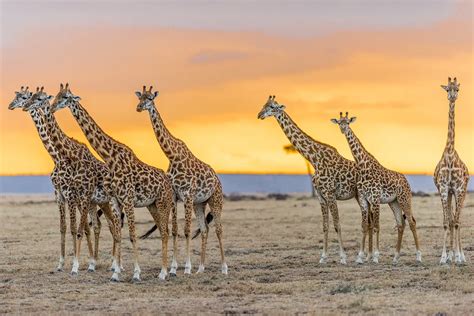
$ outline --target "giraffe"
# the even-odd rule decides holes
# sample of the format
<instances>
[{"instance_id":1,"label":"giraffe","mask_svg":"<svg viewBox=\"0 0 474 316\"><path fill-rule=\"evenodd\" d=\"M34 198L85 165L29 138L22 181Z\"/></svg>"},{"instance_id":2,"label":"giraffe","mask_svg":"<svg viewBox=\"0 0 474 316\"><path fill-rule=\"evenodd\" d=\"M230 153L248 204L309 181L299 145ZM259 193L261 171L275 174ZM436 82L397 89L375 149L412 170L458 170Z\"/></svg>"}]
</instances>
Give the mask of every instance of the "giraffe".
<instances>
[{"instance_id":1,"label":"giraffe","mask_svg":"<svg viewBox=\"0 0 474 316\"><path fill-rule=\"evenodd\" d=\"M309 161L315 169L315 173L312 177L312 182L317 198L320 202L323 221L323 229L324 237L323 248L319 262L322 264L326 262L328 257L327 253L328 243L329 212L331 213L335 230L338 236L340 263L346 265L346 256L343 245L341 227L339 221L339 216L336 200L348 200L356 197L356 167L355 163L341 156L334 147L315 140L301 130L285 111L285 106L280 104L275 100L275 96L270 96L257 117L262 120L270 116L274 116L285 134L293 145L303 157Z\"/></svg>"},{"instance_id":2,"label":"giraffe","mask_svg":"<svg viewBox=\"0 0 474 316\"><path fill-rule=\"evenodd\" d=\"M77 276L79 267L80 247L83 231L86 231L88 245L90 257L88 271L93 273L98 257L99 236L101 224L96 211L98 205L104 213L109 224L109 228L114 239L114 245L120 235L119 213L112 211L109 203L111 199L110 186L107 182L110 176L108 170L104 164L95 158L85 145L67 136L60 128L51 112L49 100L53 97L45 93L42 88L32 95L28 102L24 105L23 110L31 112L42 111L52 146L56 149L62 160L59 164L66 165L73 174L66 179L68 187L61 191L69 192L66 199L70 205L71 231L73 236L74 254L72 274ZM88 212L93 220L95 239L95 250L92 246L89 236L89 227L86 223ZM79 230L76 230L75 218L76 208L79 208L81 216ZM113 268L118 261L113 250ZM77 235L77 241L74 240Z\"/></svg>"},{"instance_id":3,"label":"giraffe","mask_svg":"<svg viewBox=\"0 0 474 316\"><path fill-rule=\"evenodd\" d=\"M398 237L395 256L392 262L396 263L399 261L402 238L405 226L405 219L407 219L414 238L416 250L416 260L421 263L421 254L416 229L416 222L411 210L411 190L407 179L401 174L383 167L364 147L352 130L349 125L356 121L355 117L348 118L348 111L344 117L341 111L339 119L331 119L331 121L339 126L341 131L345 136L347 140L358 169L357 187L359 203L362 209L362 220L363 234L358 259L360 262L364 256L364 246L367 233L369 234L369 251L367 261L372 257L372 241L373 231L376 235L376 240L375 249L372 259L373 263L378 263L379 259L379 230L380 232L379 220L380 204L388 204L392 210L397 223Z\"/></svg>"},{"instance_id":4,"label":"giraffe","mask_svg":"<svg viewBox=\"0 0 474 316\"><path fill-rule=\"evenodd\" d=\"M455 116L455 103L457 99L460 84L457 81L457 77L452 80L449 76L448 81L448 85L440 85L446 91L449 102L449 112L448 135L446 145L442 156L434 172L434 182L440 194L443 210L443 226L444 230L443 247L440 264L446 264L448 260L452 262L453 248L455 252L455 262L460 265L466 261L461 244L460 227L460 216L466 194L469 178L469 173L467 167L460 158L455 149ZM448 256L446 252L446 246L448 231L448 226L450 231L450 245L451 249ZM455 200L455 204L454 213L451 204L453 196ZM453 247L453 238L454 240L454 248Z\"/></svg>"},{"instance_id":5,"label":"giraffe","mask_svg":"<svg viewBox=\"0 0 474 316\"><path fill-rule=\"evenodd\" d=\"M225 260L222 236L223 231L221 220L223 201L222 185L215 171L207 164L196 158L183 141L173 136L166 127L155 105L154 99L159 95L158 91L152 92L152 86L147 91L144 85L142 91L135 92L139 100L136 110L139 112L148 111L150 118L158 143L170 162L167 173L171 180L175 194L175 199L184 202L185 208L185 225L184 232L186 239L186 253L185 274L191 274L190 246L191 232L191 218L193 210L196 216L199 228L193 235L193 239L201 233L201 261L197 273L202 273L204 269L208 231L208 225L213 219L215 223L215 228L220 248L221 260L221 272L227 275L228 269ZM177 251L176 203L173 212L173 239L174 247L171 273L176 274L177 263L175 258ZM207 203L210 207L210 211L205 217L205 210ZM148 235L154 230L155 226L144 236Z\"/></svg>"},{"instance_id":6,"label":"giraffe","mask_svg":"<svg viewBox=\"0 0 474 316\"><path fill-rule=\"evenodd\" d=\"M173 191L171 183L163 170L150 166L139 160L131 149L125 145L118 142L104 132L80 103L80 97L73 94L70 89L68 84L58 93L53 104L53 112L63 108L68 107L91 145L94 149L105 162L111 173L111 185L114 192L114 202L126 215L128 223L130 239L132 244L134 257L134 268L133 281L140 281L141 270L138 261L138 251L135 230L135 220L134 207L147 207L160 231L162 238L162 267L159 276L160 280L166 280L167 273L168 222L170 213L174 206ZM121 266L117 265L112 276L111 281L118 281L121 270ZM121 246L119 241L117 248L119 255Z\"/></svg>"}]
</instances>

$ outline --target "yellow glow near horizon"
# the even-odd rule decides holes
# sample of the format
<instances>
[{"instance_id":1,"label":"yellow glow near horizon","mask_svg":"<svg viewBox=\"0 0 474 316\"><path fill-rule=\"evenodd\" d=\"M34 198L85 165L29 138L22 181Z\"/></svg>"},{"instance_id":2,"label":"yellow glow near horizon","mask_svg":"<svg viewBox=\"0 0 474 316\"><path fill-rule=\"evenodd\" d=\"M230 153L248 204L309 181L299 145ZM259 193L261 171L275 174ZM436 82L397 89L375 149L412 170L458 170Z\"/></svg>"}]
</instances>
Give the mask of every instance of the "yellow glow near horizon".
<instances>
[{"instance_id":1,"label":"yellow glow near horizon","mask_svg":"<svg viewBox=\"0 0 474 316\"><path fill-rule=\"evenodd\" d=\"M69 81L74 93L82 97L82 103L105 131L118 140L130 146L142 160L165 170L169 164L157 143L147 113L135 112L137 100L134 94L144 84L155 86L161 92L156 102L166 124L172 133L186 142L195 155L215 168L220 173L305 173L305 165L300 156L284 153L283 146L289 142L273 117L260 122L256 116L269 94L275 94L279 102L287 106L287 112L301 128L318 140L336 147L343 156L352 159L346 140L337 127L328 121L343 110L359 118L352 127L365 146L385 167L408 173L432 174L444 148L447 134L448 102L440 84L445 84L448 76L457 76L462 85L456 107L456 149L470 170L474 170L473 86L472 15L455 17L422 27L381 30L339 31L329 36L295 38L251 32L218 31L168 28L95 27L93 32L73 28L66 30L47 28L33 32L22 42L3 47L2 78L0 101L1 136L0 141L0 174L44 174L51 171L53 164L43 147L28 114L18 110L9 112L6 108L20 85L43 85L50 94L55 94L61 81ZM85 138L67 109L56 115L66 134L85 142ZM66 31L68 45L61 46L61 52L57 53L58 45L41 39L63 37ZM34 57L28 47L36 47Z\"/></svg>"}]
</instances>

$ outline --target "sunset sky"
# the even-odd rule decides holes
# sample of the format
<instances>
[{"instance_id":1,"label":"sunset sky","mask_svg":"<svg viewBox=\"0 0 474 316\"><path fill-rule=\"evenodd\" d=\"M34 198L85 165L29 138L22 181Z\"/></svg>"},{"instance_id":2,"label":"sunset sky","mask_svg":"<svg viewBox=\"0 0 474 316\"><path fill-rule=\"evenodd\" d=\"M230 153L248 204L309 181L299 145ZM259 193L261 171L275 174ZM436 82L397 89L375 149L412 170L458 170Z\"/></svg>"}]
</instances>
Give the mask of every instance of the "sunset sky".
<instances>
[{"instance_id":1,"label":"sunset sky","mask_svg":"<svg viewBox=\"0 0 474 316\"><path fill-rule=\"evenodd\" d=\"M257 116L269 94L275 94L278 102L286 105L288 114L309 134L318 140L335 146L343 156L352 159L346 140L330 119L345 111L358 118L352 128L368 150L386 167L408 173L432 173L440 158L446 142L448 119L448 99L439 84L446 84L448 76L456 76L461 84L456 110L456 149L470 170L474 173L473 30L472 1L403 1L350 0L344 1L178 1L161 2L103 1L1 1L0 174L48 174L54 165L41 143L29 115L19 110L9 111L7 107L20 85L43 86L49 94L56 95L60 82L69 82L73 92L81 97L83 105L107 133L130 146L143 161L164 169L169 165L157 143L147 113L136 113L137 98L134 93L144 85L152 85L161 92L156 101L158 109L171 132L183 140L196 155L222 173L305 173L305 165L301 156L284 153L283 146L289 143L274 118L258 121ZM69 110L63 110L56 115L62 128L68 135L86 141Z\"/></svg>"}]
</instances>

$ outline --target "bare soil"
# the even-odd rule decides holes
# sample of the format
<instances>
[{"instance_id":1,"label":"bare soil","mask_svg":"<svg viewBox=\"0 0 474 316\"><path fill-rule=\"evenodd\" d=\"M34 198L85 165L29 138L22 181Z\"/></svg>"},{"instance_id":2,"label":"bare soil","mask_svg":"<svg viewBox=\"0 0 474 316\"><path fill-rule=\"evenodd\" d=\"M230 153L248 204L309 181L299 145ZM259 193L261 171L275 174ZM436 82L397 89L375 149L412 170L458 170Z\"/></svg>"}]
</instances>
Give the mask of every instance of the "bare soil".
<instances>
[{"instance_id":1,"label":"bare soil","mask_svg":"<svg viewBox=\"0 0 474 316\"><path fill-rule=\"evenodd\" d=\"M381 208L381 260L379 264L367 263L361 266L354 263L360 239L360 212L354 200L338 203L345 246L348 257L348 266L340 266L335 231L330 229L330 261L323 265L318 264L322 237L321 213L316 200L299 197L285 199L226 201L223 215L225 244L229 275L221 275L217 240L212 225L208 245L208 258L205 274L183 275L184 249L182 205L179 210L180 250L178 276L161 283L158 278L160 270L160 241L157 234L147 240L139 242L142 283L132 283L132 263L131 248L126 227L123 231L123 261L125 269L120 283L110 283L111 244L112 240L104 219L100 247L100 260L95 273L87 273L87 247L83 244L80 272L78 276L71 276L71 244L69 231L66 245L69 253L65 272L55 272L60 248L59 218L57 208L51 197L37 196L0 196L0 313L69 314L130 313L144 314L169 313L229 313L249 313L374 314L474 314L474 269L470 258L474 258L474 197L471 193L466 200L462 216L463 247L468 262L465 266L438 265L442 243L442 214L439 196L414 197L413 205L423 252L423 264L416 264L413 238L408 227L405 231L401 258L398 266L391 265L396 239L393 214L386 205ZM151 217L146 209L137 209L137 231L142 234L152 225ZM193 241L193 273L198 269L200 239Z\"/></svg>"}]
</instances>

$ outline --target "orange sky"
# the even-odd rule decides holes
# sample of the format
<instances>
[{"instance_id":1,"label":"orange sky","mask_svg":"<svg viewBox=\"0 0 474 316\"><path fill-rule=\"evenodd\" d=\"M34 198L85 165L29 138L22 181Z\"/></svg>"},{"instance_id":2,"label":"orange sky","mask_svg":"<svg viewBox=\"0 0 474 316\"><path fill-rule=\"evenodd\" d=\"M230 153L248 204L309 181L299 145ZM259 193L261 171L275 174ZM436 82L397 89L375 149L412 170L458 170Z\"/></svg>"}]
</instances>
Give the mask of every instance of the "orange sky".
<instances>
[{"instance_id":1,"label":"orange sky","mask_svg":"<svg viewBox=\"0 0 474 316\"><path fill-rule=\"evenodd\" d=\"M447 136L448 102L440 84L446 84L448 76L456 76L462 85L456 107L456 148L470 170L474 170L472 2L447 2L450 11L442 7L427 14L414 12L411 21L408 9L389 8L379 14L369 12L359 20L353 7L335 13L329 8L324 12L292 8L285 19L285 7L273 8L274 18L265 23L265 8L242 8L253 14L242 24L231 15L217 25L208 25L206 20L193 19L193 10L184 10L183 17L177 8L152 6L145 15L146 7L128 11L126 7L111 12L111 19L95 21L93 14L89 25L83 21L94 9L79 6L73 13L54 3L31 12L14 3L2 4L0 116L1 121L0 174L44 174L51 171L53 164L41 143L29 115L21 111L8 111L7 107L20 85L44 85L47 92L56 95L60 82L69 82L74 93L82 97L82 103L105 130L116 139L129 145L144 162L166 169L168 163L156 142L147 113L137 113L135 92L143 85L152 85L160 91L157 107L171 132L186 142L193 152L220 172L259 173L299 173L305 171L305 165L299 155L288 155L282 149L288 142L274 118L258 121L256 116L270 93L274 94L301 128L318 140L335 146L344 156L352 159L346 140L337 127L328 120L347 110L359 119L352 127L367 149L387 167L409 173L432 173L443 151ZM62 128L69 135L87 142L68 110L56 114ZM178 16L159 24L141 22L140 17L164 11ZM197 13L210 19L230 13L235 7L223 5ZM45 22L26 19L33 14L45 17ZM340 18L318 22L327 13ZM71 16L64 21L62 11ZM397 15L406 22L398 24ZM347 14L347 21L341 18L340 14Z\"/></svg>"}]
</instances>

